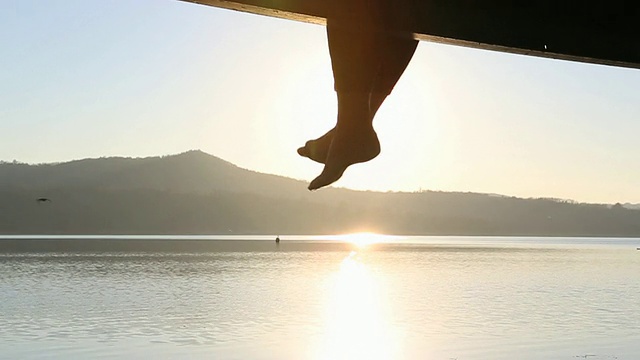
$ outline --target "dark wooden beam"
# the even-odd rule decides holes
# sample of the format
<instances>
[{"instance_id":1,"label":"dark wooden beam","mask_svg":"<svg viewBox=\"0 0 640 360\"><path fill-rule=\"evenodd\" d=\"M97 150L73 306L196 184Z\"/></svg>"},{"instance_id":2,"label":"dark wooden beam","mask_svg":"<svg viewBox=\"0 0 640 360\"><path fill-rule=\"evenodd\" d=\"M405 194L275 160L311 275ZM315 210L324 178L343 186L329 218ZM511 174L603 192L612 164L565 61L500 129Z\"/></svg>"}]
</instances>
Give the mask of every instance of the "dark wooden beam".
<instances>
[{"instance_id":1,"label":"dark wooden beam","mask_svg":"<svg viewBox=\"0 0 640 360\"><path fill-rule=\"evenodd\" d=\"M416 9L411 20L416 25L413 31L416 38L422 40L511 53L623 67L640 68L640 43L636 37L640 32L640 2L616 0L592 2L557 0L388 0L393 1L416 1ZM332 1L350 1L342 0L181 0L205 5L294 20L322 24L326 22L327 2Z\"/></svg>"}]
</instances>

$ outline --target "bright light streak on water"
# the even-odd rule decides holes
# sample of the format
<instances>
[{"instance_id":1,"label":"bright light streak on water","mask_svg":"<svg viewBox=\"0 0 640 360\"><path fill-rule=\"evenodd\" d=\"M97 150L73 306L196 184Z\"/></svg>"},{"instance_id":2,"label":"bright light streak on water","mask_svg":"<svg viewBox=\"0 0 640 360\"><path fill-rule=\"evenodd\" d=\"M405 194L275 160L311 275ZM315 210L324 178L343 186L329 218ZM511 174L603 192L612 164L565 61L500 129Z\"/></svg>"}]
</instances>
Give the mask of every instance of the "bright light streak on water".
<instances>
[{"instance_id":1,"label":"bright light streak on water","mask_svg":"<svg viewBox=\"0 0 640 360\"><path fill-rule=\"evenodd\" d=\"M329 296L326 306L324 338L319 350L319 359L331 360L363 358L370 359L394 359L399 358L398 349L398 338L393 335L393 327L387 318L386 312L389 305L385 303L387 299L379 280L360 260L357 252L352 252L341 262L339 271L331 277L332 286L329 291Z\"/></svg>"}]
</instances>

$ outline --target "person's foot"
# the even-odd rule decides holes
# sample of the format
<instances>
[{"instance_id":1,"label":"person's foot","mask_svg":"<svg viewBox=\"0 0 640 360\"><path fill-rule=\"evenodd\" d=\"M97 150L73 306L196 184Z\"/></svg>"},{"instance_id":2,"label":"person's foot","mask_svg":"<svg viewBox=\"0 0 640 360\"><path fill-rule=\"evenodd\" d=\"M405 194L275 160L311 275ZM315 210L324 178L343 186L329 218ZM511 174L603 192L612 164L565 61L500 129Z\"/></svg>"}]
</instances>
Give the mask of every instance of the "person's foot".
<instances>
[{"instance_id":1,"label":"person's foot","mask_svg":"<svg viewBox=\"0 0 640 360\"><path fill-rule=\"evenodd\" d=\"M321 174L312 181L307 189L311 190L315 190L331 184L339 179L347 168L352 165L358 163L366 162L376 157L380 152L380 144L377 135L370 123L363 127L352 129L338 126L328 133L332 133L333 137L325 159L325 166Z\"/></svg>"},{"instance_id":2,"label":"person's foot","mask_svg":"<svg viewBox=\"0 0 640 360\"><path fill-rule=\"evenodd\" d=\"M306 157L316 162L324 164L328 154L331 143L333 139L333 135L335 131L335 127L326 133L322 136L314 140L310 140L305 143L305 146L299 148L297 151L300 156Z\"/></svg>"}]
</instances>

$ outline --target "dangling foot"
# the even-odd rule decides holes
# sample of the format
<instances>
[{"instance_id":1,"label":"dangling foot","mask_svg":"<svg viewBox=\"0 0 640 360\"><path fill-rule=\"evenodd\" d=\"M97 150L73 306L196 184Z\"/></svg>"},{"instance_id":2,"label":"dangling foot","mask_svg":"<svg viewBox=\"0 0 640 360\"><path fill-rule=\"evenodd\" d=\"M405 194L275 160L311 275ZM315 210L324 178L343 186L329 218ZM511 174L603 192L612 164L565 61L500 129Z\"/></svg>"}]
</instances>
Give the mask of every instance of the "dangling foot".
<instances>
[{"instance_id":1,"label":"dangling foot","mask_svg":"<svg viewBox=\"0 0 640 360\"><path fill-rule=\"evenodd\" d=\"M305 143L305 146L299 148L297 151L300 156L306 157L316 162L324 164L328 154L330 146L334 136L335 128L333 128L326 133L322 136L314 140L310 140Z\"/></svg>"},{"instance_id":2,"label":"dangling foot","mask_svg":"<svg viewBox=\"0 0 640 360\"><path fill-rule=\"evenodd\" d=\"M331 142L325 162L325 166L321 174L311 182L308 188L310 190L315 190L331 184L339 179L347 168L352 165L358 163L366 162L376 157L380 152L380 144L377 135L369 122L363 127L355 129L338 126L328 133L333 132L333 139Z\"/></svg>"}]
</instances>

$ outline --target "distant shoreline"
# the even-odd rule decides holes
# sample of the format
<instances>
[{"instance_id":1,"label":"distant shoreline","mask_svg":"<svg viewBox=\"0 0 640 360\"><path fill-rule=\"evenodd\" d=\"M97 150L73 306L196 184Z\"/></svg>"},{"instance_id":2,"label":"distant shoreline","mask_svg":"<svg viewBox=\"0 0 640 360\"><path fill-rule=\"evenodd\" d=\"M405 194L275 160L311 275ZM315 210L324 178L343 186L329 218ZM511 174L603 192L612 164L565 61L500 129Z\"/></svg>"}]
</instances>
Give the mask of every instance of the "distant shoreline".
<instances>
[{"instance_id":1,"label":"distant shoreline","mask_svg":"<svg viewBox=\"0 0 640 360\"><path fill-rule=\"evenodd\" d=\"M613 247L634 250L640 246L640 238L582 237L538 237L446 236L386 236L372 235L371 239L364 235L353 239L339 236L281 236L281 242L276 243L274 236L267 235L259 236L137 236L110 235L104 236L30 236L0 235L0 253L123 253L146 252L184 253L233 252L309 251L352 251L361 249L407 251L458 249L462 251L481 248L485 249L570 248L604 248Z\"/></svg>"}]
</instances>

